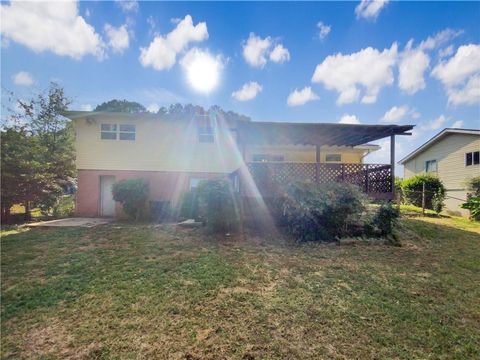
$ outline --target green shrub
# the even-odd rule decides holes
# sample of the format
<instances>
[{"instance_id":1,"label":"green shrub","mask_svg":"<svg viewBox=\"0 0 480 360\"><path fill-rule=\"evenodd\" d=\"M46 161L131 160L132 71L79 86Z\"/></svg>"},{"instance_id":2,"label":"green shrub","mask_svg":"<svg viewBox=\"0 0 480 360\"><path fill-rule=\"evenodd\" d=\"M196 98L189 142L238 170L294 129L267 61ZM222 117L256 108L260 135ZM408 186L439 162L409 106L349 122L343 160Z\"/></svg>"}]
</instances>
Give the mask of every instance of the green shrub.
<instances>
[{"instance_id":1,"label":"green shrub","mask_svg":"<svg viewBox=\"0 0 480 360\"><path fill-rule=\"evenodd\" d=\"M373 217L372 221L372 225L377 228L382 236L391 235L400 215L400 212L398 208L392 205L392 203L382 203L378 208Z\"/></svg>"},{"instance_id":2,"label":"green shrub","mask_svg":"<svg viewBox=\"0 0 480 360\"><path fill-rule=\"evenodd\" d=\"M358 188L350 184L338 183L333 183L318 185L310 183L303 183L297 182L290 185L285 189L285 193L281 198L283 205L283 213L284 221L289 232L301 241L334 241L341 237L350 235L356 231L366 207L366 197Z\"/></svg>"},{"instance_id":3,"label":"green shrub","mask_svg":"<svg viewBox=\"0 0 480 360\"><path fill-rule=\"evenodd\" d=\"M196 189L192 189L184 193L183 194L180 201L180 206L179 215L181 219L193 219L198 220L200 219L199 212L199 207L198 194Z\"/></svg>"},{"instance_id":4,"label":"green shrub","mask_svg":"<svg viewBox=\"0 0 480 360\"><path fill-rule=\"evenodd\" d=\"M469 197L466 203L462 204L460 208L467 209L470 211L470 218L473 220L480 220L480 197Z\"/></svg>"},{"instance_id":5,"label":"green shrub","mask_svg":"<svg viewBox=\"0 0 480 360\"><path fill-rule=\"evenodd\" d=\"M137 221L141 218L145 218L147 211L147 202L149 195L149 185L147 181L143 179L126 179L113 183L112 192L114 200L119 202L122 204L124 211L130 219Z\"/></svg>"},{"instance_id":6,"label":"green shrub","mask_svg":"<svg viewBox=\"0 0 480 360\"><path fill-rule=\"evenodd\" d=\"M414 205L418 207L422 207L422 192L423 184L425 184L425 207L428 209L433 209L433 205L432 201L435 195L442 203L445 195L445 188L438 177L428 173L426 174L420 174L404 180L401 183L402 194L404 201L408 204Z\"/></svg>"},{"instance_id":7,"label":"green shrub","mask_svg":"<svg viewBox=\"0 0 480 360\"><path fill-rule=\"evenodd\" d=\"M433 194L432 201L432 210L434 210L437 214L438 215L441 213L444 207L444 205L445 195L440 192L437 191L437 192Z\"/></svg>"},{"instance_id":8,"label":"green shrub","mask_svg":"<svg viewBox=\"0 0 480 360\"><path fill-rule=\"evenodd\" d=\"M65 195L61 197L60 197L57 202L53 207L52 212L54 217L60 217L58 218L73 216L75 209L75 204L74 195Z\"/></svg>"},{"instance_id":9,"label":"green shrub","mask_svg":"<svg viewBox=\"0 0 480 360\"><path fill-rule=\"evenodd\" d=\"M238 206L239 202L230 182L226 180L216 179L218 180L209 180L201 181L198 186L197 191L199 211L199 216L205 219L207 227L210 231L218 233L223 232L228 232L236 230L239 224L239 215Z\"/></svg>"},{"instance_id":10,"label":"green shrub","mask_svg":"<svg viewBox=\"0 0 480 360\"><path fill-rule=\"evenodd\" d=\"M471 178L466 181L466 186L468 191L471 196L476 197L480 197L480 176L476 176L476 177Z\"/></svg>"}]
</instances>

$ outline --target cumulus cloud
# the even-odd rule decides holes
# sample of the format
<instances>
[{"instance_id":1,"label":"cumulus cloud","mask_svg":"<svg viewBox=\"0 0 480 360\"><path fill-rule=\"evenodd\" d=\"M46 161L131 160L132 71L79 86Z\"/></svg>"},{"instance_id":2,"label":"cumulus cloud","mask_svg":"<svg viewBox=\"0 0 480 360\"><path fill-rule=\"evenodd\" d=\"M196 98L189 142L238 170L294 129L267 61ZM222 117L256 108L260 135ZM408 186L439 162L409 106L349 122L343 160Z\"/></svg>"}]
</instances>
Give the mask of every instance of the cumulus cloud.
<instances>
[{"instance_id":1,"label":"cumulus cloud","mask_svg":"<svg viewBox=\"0 0 480 360\"><path fill-rule=\"evenodd\" d=\"M334 90L338 92L337 104L343 104L356 102L362 94L361 103L375 103L378 95L382 87L393 84L394 78L392 69L396 63L397 55L397 44L393 43L390 49L384 49L381 53L379 50L369 47L358 52L347 55L339 54L328 56L322 63L318 64L312 77L312 82L317 83L321 83L329 90Z\"/></svg>"},{"instance_id":2,"label":"cumulus cloud","mask_svg":"<svg viewBox=\"0 0 480 360\"><path fill-rule=\"evenodd\" d=\"M433 76L442 82L447 93L449 104L456 105L466 104L468 105L480 103L480 45L472 44L461 46L458 48L456 54L447 60L440 61L435 67L432 72Z\"/></svg>"},{"instance_id":3,"label":"cumulus cloud","mask_svg":"<svg viewBox=\"0 0 480 360\"><path fill-rule=\"evenodd\" d=\"M100 59L104 57L104 45L102 39L92 26L88 24L78 12L78 3L74 1L54 2L21 2L14 1L1 6L1 32L4 38L14 41L27 47L36 52L50 51L58 55L71 57L78 60L89 53Z\"/></svg>"},{"instance_id":4,"label":"cumulus cloud","mask_svg":"<svg viewBox=\"0 0 480 360\"><path fill-rule=\"evenodd\" d=\"M277 44L270 54L270 60L277 63L282 63L290 60L290 54L288 50L281 44Z\"/></svg>"},{"instance_id":5,"label":"cumulus cloud","mask_svg":"<svg viewBox=\"0 0 480 360\"><path fill-rule=\"evenodd\" d=\"M311 87L306 87L301 90L299 90L295 89L294 91L290 93L287 99L287 104L290 106L295 106L304 105L305 103L319 99L319 96L312 91Z\"/></svg>"},{"instance_id":6,"label":"cumulus cloud","mask_svg":"<svg viewBox=\"0 0 480 360\"><path fill-rule=\"evenodd\" d=\"M317 26L319 29L319 33L318 35L321 40L322 40L328 36L328 35L331 31L331 26L329 25L324 24L323 22L319 22L317 25Z\"/></svg>"},{"instance_id":7,"label":"cumulus cloud","mask_svg":"<svg viewBox=\"0 0 480 360\"><path fill-rule=\"evenodd\" d=\"M290 60L290 54L287 48L285 48L282 44L278 44L272 49L275 44L274 40L269 36L262 38L250 32L248 40L243 43L243 56L246 62L253 67L262 68L266 65L269 56L271 61L281 63Z\"/></svg>"},{"instance_id":8,"label":"cumulus cloud","mask_svg":"<svg viewBox=\"0 0 480 360\"><path fill-rule=\"evenodd\" d=\"M25 71L21 71L12 76L13 81L15 85L24 86L30 86L34 83L33 78L30 73L29 73Z\"/></svg>"},{"instance_id":9,"label":"cumulus cloud","mask_svg":"<svg viewBox=\"0 0 480 360\"><path fill-rule=\"evenodd\" d=\"M454 49L453 45L451 45L447 47L440 50L439 49L438 56L441 58L449 57L449 56L453 55L454 51Z\"/></svg>"},{"instance_id":10,"label":"cumulus cloud","mask_svg":"<svg viewBox=\"0 0 480 360\"><path fill-rule=\"evenodd\" d=\"M420 114L416 111L405 105L403 106L394 106L386 112L382 118L380 120L381 122L394 123L399 121L408 116L414 119L420 118Z\"/></svg>"},{"instance_id":11,"label":"cumulus cloud","mask_svg":"<svg viewBox=\"0 0 480 360\"><path fill-rule=\"evenodd\" d=\"M446 119L444 115L441 115L436 118L420 126L421 129L424 130L436 130L443 126L443 125L446 121Z\"/></svg>"},{"instance_id":12,"label":"cumulus cloud","mask_svg":"<svg viewBox=\"0 0 480 360\"><path fill-rule=\"evenodd\" d=\"M463 122L462 120L458 120L454 122L451 126L453 128L462 128L463 126Z\"/></svg>"},{"instance_id":13,"label":"cumulus cloud","mask_svg":"<svg viewBox=\"0 0 480 360\"><path fill-rule=\"evenodd\" d=\"M122 11L126 13L133 12L133 13L138 12L139 8L139 6L138 1L122 0L117 0L115 1L122 10Z\"/></svg>"},{"instance_id":14,"label":"cumulus cloud","mask_svg":"<svg viewBox=\"0 0 480 360\"><path fill-rule=\"evenodd\" d=\"M372 19L376 19L382 9L390 0L361 0L360 4L357 5L355 9L355 13L358 19L359 18Z\"/></svg>"},{"instance_id":15,"label":"cumulus cloud","mask_svg":"<svg viewBox=\"0 0 480 360\"><path fill-rule=\"evenodd\" d=\"M107 23L104 28L106 33L109 40L108 44L111 49L115 52L121 53L128 48L129 44L129 34L126 25L123 25L117 28L116 28L111 25Z\"/></svg>"},{"instance_id":16,"label":"cumulus cloud","mask_svg":"<svg viewBox=\"0 0 480 360\"><path fill-rule=\"evenodd\" d=\"M262 86L256 82L251 82L244 84L240 89L232 93L232 97L237 100L240 101L246 101L254 99L258 94L260 92L264 89L263 88Z\"/></svg>"},{"instance_id":17,"label":"cumulus cloud","mask_svg":"<svg viewBox=\"0 0 480 360\"><path fill-rule=\"evenodd\" d=\"M194 26L191 15L186 15L184 19L178 22L174 30L164 36L160 35L157 35L147 48L142 47L139 60L144 67L150 66L159 71L169 69L176 63L177 54L185 50L191 42L200 42L208 38L208 32L206 22L201 22Z\"/></svg>"},{"instance_id":18,"label":"cumulus cloud","mask_svg":"<svg viewBox=\"0 0 480 360\"><path fill-rule=\"evenodd\" d=\"M341 124L359 124L361 123L357 116L345 114L345 115L342 116L338 122Z\"/></svg>"}]
</instances>

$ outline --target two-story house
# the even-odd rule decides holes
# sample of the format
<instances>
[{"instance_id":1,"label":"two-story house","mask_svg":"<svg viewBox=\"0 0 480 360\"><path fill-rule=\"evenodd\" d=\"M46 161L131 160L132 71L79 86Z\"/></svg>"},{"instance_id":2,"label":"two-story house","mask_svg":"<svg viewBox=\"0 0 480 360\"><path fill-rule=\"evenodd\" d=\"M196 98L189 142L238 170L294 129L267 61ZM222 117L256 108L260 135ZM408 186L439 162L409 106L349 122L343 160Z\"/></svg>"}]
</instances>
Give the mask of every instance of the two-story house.
<instances>
[{"instance_id":1,"label":"two-story house","mask_svg":"<svg viewBox=\"0 0 480 360\"><path fill-rule=\"evenodd\" d=\"M226 120L211 114L203 114L187 119L172 119L149 113L70 112L65 115L74 121L76 134L76 163L78 171L78 188L76 200L76 213L82 216L114 216L119 210L112 197L111 188L115 181L131 178L143 178L149 182L152 201L168 201L173 205L177 204L182 193L195 186L203 179L221 177L232 180L237 190L245 197L268 196L276 185L295 180L320 181L346 181L355 183L374 196L389 198L392 193L392 164L364 164L363 159L369 152L377 150L378 146L367 142L407 132L413 126L279 123L265 123L240 120Z\"/></svg>"}]
</instances>

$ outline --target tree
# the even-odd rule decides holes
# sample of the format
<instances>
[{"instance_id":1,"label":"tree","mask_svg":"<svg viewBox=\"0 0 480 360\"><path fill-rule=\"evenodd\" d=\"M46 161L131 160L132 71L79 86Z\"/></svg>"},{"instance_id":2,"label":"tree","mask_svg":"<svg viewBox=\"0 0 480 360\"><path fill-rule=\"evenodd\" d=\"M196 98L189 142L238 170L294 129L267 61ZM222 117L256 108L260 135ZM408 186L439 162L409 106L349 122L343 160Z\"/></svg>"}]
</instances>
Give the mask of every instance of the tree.
<instances>
[{"instance_id":1,"label":"tree","mask_svg":"<svg viewBox=\"0 0 480 360\"><path fill-rule=\"evenodd\" d=\"M114 99L107 102L102 103L95 108L94 111L115 112L137 113L146 112L146 108L141 104L133 101L121 100Z\"/></svg>"},{"instance_id":2,"label":"tree","mask_svg":"<svg viewBox=\"0 0 480 360\"><path fill-rule=\"evenodd\" d=\"M47 211L56 203L65 190L74 181L75 173L74 131L71 122L60 114L68 109L70 101L65 95L63 88L52 82L49 89L30 100L17 100L19 110L11 116L12 125L6 126L2 132L2 182L1 186L2 202L2 216L8 216L10 206L17 203L24 203L28 217L31 203L40 206L42 210Z\"/></svg>"}]
</instances>

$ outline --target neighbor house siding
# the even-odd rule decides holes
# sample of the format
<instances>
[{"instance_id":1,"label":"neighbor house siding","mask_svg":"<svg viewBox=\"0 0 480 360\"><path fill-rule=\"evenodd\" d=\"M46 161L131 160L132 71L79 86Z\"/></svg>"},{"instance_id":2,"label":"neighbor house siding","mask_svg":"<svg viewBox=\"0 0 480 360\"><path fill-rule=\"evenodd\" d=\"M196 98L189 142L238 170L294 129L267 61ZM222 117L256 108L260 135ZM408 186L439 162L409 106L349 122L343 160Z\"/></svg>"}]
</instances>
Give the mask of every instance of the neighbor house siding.
<instances>
[{"instance_id":1,"label":"neighbor house siding","mask_svg":"<svg viewBox=\"0 0 480 360\"><path fill-rule=\"evenodd\" d=\"M446 206L449 210L462 213L464 215L469 213L458 207L466 198L465 180L475 176L480 176L480 165L465 166L465 154L469 152L479 151L480 147L480 136L471 134L447 134L447 135L408 161L404 163L404 177L408 178L420 173L425 172L425 164L427 160L437 160L437 174L442 181L447 190L449 197L446 201Z\"/></svg>"}]
</instances>

